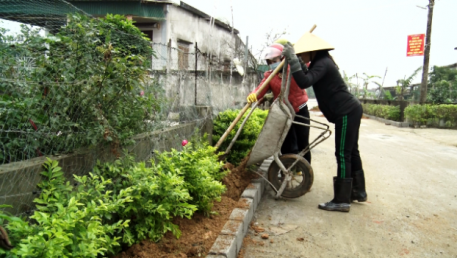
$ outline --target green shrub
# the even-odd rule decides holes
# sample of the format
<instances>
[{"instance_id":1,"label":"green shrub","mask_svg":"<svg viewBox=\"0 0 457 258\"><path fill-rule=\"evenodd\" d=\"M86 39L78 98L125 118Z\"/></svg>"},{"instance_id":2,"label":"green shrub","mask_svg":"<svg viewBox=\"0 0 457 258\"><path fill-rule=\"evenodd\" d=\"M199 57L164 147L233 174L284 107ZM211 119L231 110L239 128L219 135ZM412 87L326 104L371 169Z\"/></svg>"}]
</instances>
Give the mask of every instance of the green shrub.
<instances>
[{"instance_id":1,"label":"green shrub","mask_svg":"<svg viewBox=\"0 0 457 258\"><path fill-rule=\"evenodd\" d=\"M423 105L412 105L408 106L405 110L405 115L409 120L415 124L419 124L420 125L425 124L429 121L437 121L444 120L446 127L454 127L457 123L457 105L448 104L444 105L436 105L427 104Z\"/></svg>"},{"instance_id":2,"label":"green shrub","mask_svg":"<svg viewBox=\"0 0 457 258\"><path fill-rule=\"evenodd\" d=\"M102 176L111 177L113 181L110 190L117 194L127 189L131 189L132 195L131 194L132 201L126 208L116 214L116 219L131 219L131 225L121 233L122 242L128 245L131 245L140 241L148 238L154 241L159 241L165 232L170 231L176 236L179 237L181 233L178 227L171 222L172 218L177 216L190 218L197 208L195 206L188 203L192 198L185 186L184 178L174 171L169 171L164 169L153 161L147 163L143 162L135 163L133 156L127 156L112 163L98 164L94 170L94 174Z\"/></svg>"},{"instance_id":3,"label":"green shrub","mask_svg":"<svg viewBox=\"0 0 457 258\"><path fill-rule=\"evenodd\" d=\"M111 184L111 180L93 175L80 177L75 176L75 180L81 185L75 191L68 181L64 180L62 171L57 162L49 159L44 164L46 171L41 173L44 177L43 181L38 185L41 190L40 196L34 200L38 208L30 218L33 223L29 223L22 219L10 216L1 217L9 222L7 226L14 247L10 252L0 249L0 253L7 257L96 257L100 255L106 256L119 250L120 238L116 235L128 227L130 220L119 220L113 221L109 219L111 215L127 207L127 203L132 202L131 189L125 189L117 195L105 188Z\"/></svg>"},{"instance_id":4,"label":"green shrub","mask_svg":"<svg viewBox=\"0 0 457 258\"><path fill-rule=\"evenodd\" d=\"M224 164L218 160L218 155L215 155L216 148L208 145L208 143L201 143L192 141L182 149L181 153L173 149L171 152L164 152L157 157L158 163L164 169L170 171L176 171L176 173L184 177L185 182L185 186L188 190L192 198L189 203L197 206L198 209L206 214L210 212L214 201L221 201L221 195L225 190L225 186L219 181L227 174L221 171Z\"/></svg>"},{"instance_id":5,"label":"green shrub","mask_svg":"<svg viewBox=\"0 0 457 258\"><path fill-rule=\"evenodd\" d=\"M243 158L247 156L256 142L257 138L261 131L263 125L268 114L268 111L264 110L256 109L248 120L234 145L231 150L227 159L231 164L239 164ZM235 118L239 114L240 110L230 110L230 109L220 113L214 122L213 135L213 142L217 142L227 129ZM220 151L225 151L234 137L240 126L243 120L249 112L251 110L248 110L240 121L233 129L220 147Z\"/></svg>"},{"instance_id":6,"label":"green shrub","mask_svg":"<svg viewBox=\"0 0 457 258\"><path fill-rule=\"evenodd\" d=\"M368 104L362 104L364 112L364 113L378 117L379 117L390 120L396 121L400 121L400 107L398 106L394 106L375 104L370 104L366 103Z\"/></svg>"},{"instance_id":7,"label":"green shrub","mask_svg":"<svg viewBox=\"0 0 457 258\"><path fill-rule=\"evenodd\" d=\"M8 222L7 227L14 248L10 251L0 250L0 257L106 257L119 252L121 244L131 245L145 239L160 240L166 232L171 231L178 239L181 234L178 226L172 223L173 217L191 217L198 208L209 215L213 201L219 201L225 188L220 181L226 174L220 171L223 165L218 159L215 148L194 138L181 152L176 151L157 153L156 161L136 163L133 156L126 156L111 163L97 164L92 173L87 176L74 176L78 186L74 187L65 179L57 161L47 160L44 166L43 179L38 186L41 191L39 198L34 200L37 209L28 221L0 212L0 223Z\"/></svg>"}]
</instances>

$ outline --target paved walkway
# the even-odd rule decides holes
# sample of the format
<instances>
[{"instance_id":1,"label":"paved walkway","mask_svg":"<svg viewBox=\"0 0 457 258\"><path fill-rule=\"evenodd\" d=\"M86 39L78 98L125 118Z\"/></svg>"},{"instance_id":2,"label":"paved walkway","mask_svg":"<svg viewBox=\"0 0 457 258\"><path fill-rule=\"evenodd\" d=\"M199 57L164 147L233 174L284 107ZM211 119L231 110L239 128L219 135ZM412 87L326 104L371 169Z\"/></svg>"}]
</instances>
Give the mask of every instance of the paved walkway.
<instances>
[{"instance_id":1,"label":"paved walkway","mask_svg":"<svg viewBox=\"0 0 457 258\"><path fill-rule=\"evenodd\" d=\"M328 201L333 197L332 178L336 173L336 163L334 155L334 138L332 137L312 151L312 164L314 172L314 184L310 192L298 199L275 201L271 190L264 195L256 215L258 225L265 228L270 235L269 240L264 240L250 232L248 237L259 243L246 244L244 257L409 257L457 257L457 130L399 128L385 125L377 121L363 119L359 144L367 179L368 203L353 203L349 213L329 212L317 209L318 203ZM312 111L312 118L322 121L327 121L318 113ZM292 230L278 236L278 227ZM312 135L316 135L317 131L312 129Z\"/></svg>"}]
</instances>

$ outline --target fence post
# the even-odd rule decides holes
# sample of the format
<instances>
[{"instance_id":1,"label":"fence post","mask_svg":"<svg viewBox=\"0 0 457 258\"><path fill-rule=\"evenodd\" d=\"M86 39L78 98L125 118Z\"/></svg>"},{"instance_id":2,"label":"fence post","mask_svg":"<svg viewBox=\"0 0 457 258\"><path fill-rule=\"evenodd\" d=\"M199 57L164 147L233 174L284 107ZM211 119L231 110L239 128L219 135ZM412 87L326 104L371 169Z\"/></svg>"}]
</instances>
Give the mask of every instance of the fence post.
<instances>
[{"instance_id":1,"label":"fence post","mask_svg":"<svg viewBox=\"0 0 457 258\"><path fill-rule=\"evenodd\" d=\"M195 57L195 90L194 88L195 94L195 98L194 105L197 106L197 82L198 70L197 72L198 64L198 58L197 60L198 49L197 42L195 42L195 53L194 51Z\"/></svg>"},{"instance_id":2,"label":"fence post","mask_svg":"<svg viewBox=\"0 0 457 258\"><path fill-rule=\"evenodd\" d=\"M170 67L172 62L170 61L172 61L171 48L171 40L170 38L167 46L167 72L168 74L171 68Z\"/></svg>"}]
</instances>

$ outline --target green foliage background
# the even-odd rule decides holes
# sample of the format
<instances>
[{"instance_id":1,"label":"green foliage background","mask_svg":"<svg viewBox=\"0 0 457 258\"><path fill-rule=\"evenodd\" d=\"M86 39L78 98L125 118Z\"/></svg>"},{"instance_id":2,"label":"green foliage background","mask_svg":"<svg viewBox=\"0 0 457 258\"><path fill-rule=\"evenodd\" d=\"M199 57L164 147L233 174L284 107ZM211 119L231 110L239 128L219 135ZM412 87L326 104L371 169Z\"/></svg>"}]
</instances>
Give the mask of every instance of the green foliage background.
<instances>
[{"instance_id":1,"label":"green foliage background","mask_svg":"<svg viewBox=\"0 0 457 258\"><path fill-rule=\"evenodd\" d=\"M405 108L405 115L409 120L415 124L422 125L428 124L431 125L438 125L440 120L444 120L446 127L457 127L457 105L448 104L436 105L428 104L423 105L411 105Z\"/></svg>"},{"instance_id":2,"label":"green foliage background","mask_svg":"<svg viewBox=\"0 0 457 258\"><path fill-rule=\"evenodd\" d=\"M55 35L44 36L39 30L23 25L21 35L13 36L5 29L0 29L0 119L3 129L0 133L0 164L28 159L37 156L68 152L80 147L108 143L116 146L130 143L129 138L138 133L147 131L149 126L144 120L154 120L160 111L161 87L155 87L148 74L152 58L154 54L149 41L143 38L143 33L124 17L117 15L109 15L104 19L94 19L78 14L68 15L68 23ZM142 90L144 95L139 95Z\"/></svg>"},{"instance_id":3,"label":"green foliage background","mask_svg":"<svg viewBox=\"0 0 457 258\"><path fill-rule=\"evenodd\" d=\"M256 109L246 123L242 131L227 158L227 161L233 164L239 164L243 158L247 156L256 142L257 138L260 133L266 118L268 114L267 110ZM214 121L213 136L213 142L216 143L224 133L241 110L227 110L220 113ZM230 133L223 143L220 148L221 151L225 151L234 137L246 115L250 112L250 108L240 121Z\"/></svg>"},{"instance_id":4,"label":"green foliage background","mask_svg":"<svg viewBox=\"0 0 457 258\"><path fill-rule=\"evenodd\" d=\"M444 67L440 67L434 66L430 75L430 79L428 88L429 90L427 97L427 100L433 103L457 103L457 70L452 68Z\"/></svg>"},{"instance_id":5,"label":"green foliage background","mask_svg":"<svg viewBox=\"0 0 457 258\"><path fill-rule=\"evenodd\" d=\"M375 104L370 104L366 103L368 104L362 104L363 109L366 114L375 116L390 120L396 121L400 121L400 107L398 106L394 106Z\"/></svg>"}]
</instances>

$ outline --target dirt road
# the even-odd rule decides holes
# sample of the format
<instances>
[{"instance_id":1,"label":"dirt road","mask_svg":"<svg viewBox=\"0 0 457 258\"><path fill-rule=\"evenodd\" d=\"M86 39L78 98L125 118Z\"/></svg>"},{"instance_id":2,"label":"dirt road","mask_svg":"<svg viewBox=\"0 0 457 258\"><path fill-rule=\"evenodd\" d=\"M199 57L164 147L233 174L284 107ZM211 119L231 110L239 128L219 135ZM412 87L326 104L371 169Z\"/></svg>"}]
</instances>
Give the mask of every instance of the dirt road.
<instances>
[{"instance_id":1,"label":"dirt road","mask_svg":"<svg viewBox=\"0 0 457 258\"><path fill-rule=\"evenodd\" d=\"M336 163L334 155L334 137L329 139L312 151L312 166L314 170L314 184L310 192L298 199L277 201L272 198L272 192L266 192L256 213L256 221L270 236L268 240L264 240L250 232L247 237L258 243L245 244L244 257L413 257L457 257L457 130L399 128L385 125L376 121L363 119L359 144L366 175L368 203L353 203L350 213L330 212L317 209L318 203L331 200L333 196L332 178L336 173ZM322 121L327 121L313 112L312 117ZM316 135L316 131L312 129L312 135ZM286 230L279 232L278 227Z\"/></svg>"}]
</instances>

